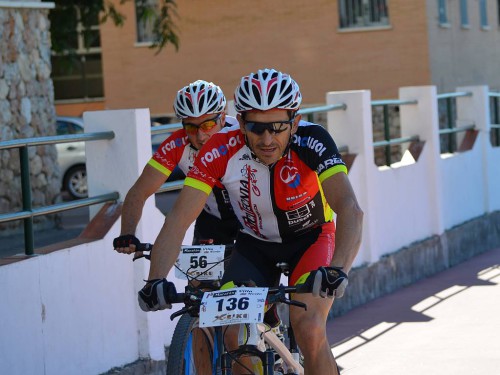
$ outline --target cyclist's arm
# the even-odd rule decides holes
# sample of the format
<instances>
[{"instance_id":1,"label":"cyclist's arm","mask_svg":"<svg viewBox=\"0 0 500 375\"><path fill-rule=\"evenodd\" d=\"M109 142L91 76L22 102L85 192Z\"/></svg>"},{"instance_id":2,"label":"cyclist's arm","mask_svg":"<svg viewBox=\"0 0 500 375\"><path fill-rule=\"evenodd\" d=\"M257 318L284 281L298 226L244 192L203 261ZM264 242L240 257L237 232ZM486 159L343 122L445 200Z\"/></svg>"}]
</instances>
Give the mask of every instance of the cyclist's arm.
<instances>
[{"instance_id":1,"label":"cyclist's arm","mask_svg":"<svg viewBox=\"0 0 500 375\"><path fill-rule=\"evenodd\" d=\"M151 255L151 264L149 276L149 280L165 278L177 259L185 234L191 223L194 222L202 210L208 197L209 191L208 192L189 186L185 185L181 191L172 209L167 216L164 224L154 244L154 250Z\"/></svg>"},{"instance_id":2,"label":"cyclist's arm","mask_svg":"<svg viewBox=\"0 0 500 375\"><path fill-rule=\"evenodd\" d=\"M120 235L135 234L137 225L142 215L142 211L146 200L158 190L168 177L165 174L147 164L139 178L128 192L124 201L122 211L121 230ZM126 252L133 252L133 250L129 251L123 251Z\"/></svg>"},{"instance_id":3,"label":"cyclist's arm","mask_svg":"<svg viewBox=\"0 0 500 375\"><path fill-rule=\"evenodd\" d=\"M341 171L329 177L322 181L322 186L328 203L337 215L336 224L335 247L334 255L331 266L342 267L346 274L350 269L359 249L361 243L363 212L359 206L354 192L346 174Z\"/></svg>"}]
</instances>

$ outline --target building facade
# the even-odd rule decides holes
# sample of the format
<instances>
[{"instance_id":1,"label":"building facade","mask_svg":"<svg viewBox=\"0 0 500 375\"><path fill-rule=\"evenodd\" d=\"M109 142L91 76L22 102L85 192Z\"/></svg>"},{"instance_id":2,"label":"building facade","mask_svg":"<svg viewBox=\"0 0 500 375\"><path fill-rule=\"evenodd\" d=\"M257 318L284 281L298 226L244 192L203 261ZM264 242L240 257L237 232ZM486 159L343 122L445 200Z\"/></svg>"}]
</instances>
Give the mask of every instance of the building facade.
<instances>
[{"instance_id":1,"label":"building facade","mask_svg":"<svg viewBox=\"0 0 500 375\"><path fill-rule=\"evenodd\" d=\"M399 86L436 85L439 92L453 90L456 86L486 84L495 89L500 89L500 76L496 71L500 65L499 0L429 0L425 2L401 0L255 0L251 2L240 0L222 0L211 2L201 0L177 1L177 29L180 39L179 51L170 45L158 52L149 48L147 29L135 16L140 11L132 1L119 5L119 0L112 0L126 17L124 27L117 27L109 22L100 26L100 39L102 96L56 100L59 115L79 115L86 110L148 107L153 115L171 113L174 95L179 88L196 79L203 79L215 82L231 97L240 77L261 68L272 67L290 73L301 85L305 105L323 103L327 91L370 89L374 99L395 98ZM57 81L55 76L56 99L60 98Z\"/></svg>"}]
</instances>

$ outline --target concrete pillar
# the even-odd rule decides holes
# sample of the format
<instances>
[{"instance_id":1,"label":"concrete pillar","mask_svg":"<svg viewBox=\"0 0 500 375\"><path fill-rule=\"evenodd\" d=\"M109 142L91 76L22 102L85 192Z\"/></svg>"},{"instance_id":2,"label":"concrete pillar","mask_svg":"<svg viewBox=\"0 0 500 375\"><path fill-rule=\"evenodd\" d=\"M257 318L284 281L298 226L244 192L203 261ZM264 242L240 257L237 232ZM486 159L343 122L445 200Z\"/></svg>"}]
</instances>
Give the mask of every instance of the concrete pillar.
<instances>
[{"instance_id":1,"label":"concrete pillar","mask_svg":"<svg viewBox=\"0 0 500 375\"><path fill-rule=\"evenodd\" d=\"M418 161L420 163L425 163L430 176L428 189L429 189L428 197L432 201L433 213L428 219L432 222L432 227L436 234L440 234L444 232L444 226L442 210L442 202L441 198L442 190L440 174L440 148L437 97L436 86L423 86L421 87L404 87L399 89L399 99L404 101L417 100L417 105L404 105L400 106L401 131L401 137L407 137L418 135L421 141L425 141L424 149Z\"/></svg>"},{"instance_id":2,"label":"concrete pillar","mask_svg":"<svg viewBox=\"0 0 500 375\"><path fill-rule=\"evenodd\" d=\"M483 186L484 212L490 212L494 211L494 204L495 198L499 196L498 191L500 191L499 176L498 172L494 172L491 166L492 147L490 139L491 122L488 90L488 86L469 86L456 88L457 92L469 92L473 95L465 97L460 97L456 99L457 109L457 126L462 126L474 124L478 133L477 139L475 140L474 149L480 148L482 155L482 167ZM496 164L496 171L498 171L498 164Z\"/></svg>"},{"instance_id":3,"label":"concrete pillar","mask_svg":"<svg viewBox=\"0 0 500 375\"><path fill-rule=\"evenodd\" d=\"M123 201L128 191L140 175L144 167L150 158L152 154L150 124L150 115L148 109L129 109L125 110L116 110L89 112L84 112L85 133L93 132L112 131L116 134L113 140L107 140L86 142L87 171L89 196L94 196L118 190L120 197L120 201ZM165 338L167 328L168 314L154 313L144 313L136 306L137 316L139 351L139 357L149 357L154 360L161 360L165 358L164 352ZM151 196L145 203L142 218L137 227L136 235L141 241L153 243L164 222L164 215L155 207L155 197ZM134 270L133 290L134 294L144 286L144 280L148 278L149 262L143 261L138 261L133 264ZM91 207L95 213L97 208ZM108 244L111 252L112 244Z\"/></svg>"},{"instance_id":4,"label":"concrete pillar","mask_svg":"<svg viewBox=\"0 0 500 375\"><path fill-rule=\"evenodd\" d=\"M353 187L359 203L365 214L364 219L362 245L354 266L375 261L373 254L375 247L373 231L374 229L375 211L372 205L373 201L370 196L370 187L373 175L376 171L374 160L373 137L371 107L371 92L366 90L359 91L327 92L326 99L326 105L344 104L348 107L344 110L329 111L327 117L327 129L334 139L338 147L348 146L348 153L355 157L349 172L349 179Z\"/></svg>"}]
</instances>

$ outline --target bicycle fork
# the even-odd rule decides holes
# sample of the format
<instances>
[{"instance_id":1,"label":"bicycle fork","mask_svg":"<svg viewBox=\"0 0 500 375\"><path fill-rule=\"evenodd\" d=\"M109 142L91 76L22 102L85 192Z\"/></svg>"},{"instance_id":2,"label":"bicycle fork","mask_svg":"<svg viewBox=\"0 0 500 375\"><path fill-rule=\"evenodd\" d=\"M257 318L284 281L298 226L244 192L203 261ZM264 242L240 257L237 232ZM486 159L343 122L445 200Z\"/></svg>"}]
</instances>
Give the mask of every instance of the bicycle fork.
<instances>
[{"instance_id":1,"label":"bicycle fork","mask_svg":"<svg viewBox=\"0 0 500 375\"><path fill-rule=\"evenodd\" d=\"M271 350L266 350L263 338L257 327L257 324L253 323L254 324L244 324L240 326L238 341L240 345L238 349L223 353L221 357L221 363L222 375L232 375L231 365L237 361L242 356L254 358L252 360L257 364L257 368L253 369L258 371L259 374L266 375L274 375L274 367L275 361L274 352Z\"/></svg>"},{"instance_id":2,"label":"bicycle fork","mask_svg":"<svg viewBox=\"0 0 500 375\"><path fill-rule=\"evenodd\" d=\"M270 350L266 350L265 352L260 351L255 345L242 345L239 349L232 351L223 353L221 356L221 365L222 375L232 375L232 364L238 360L242 356L252 356L256 357L260 359L262 363L263 375L274 375L274 365L275 361L274 356L274 352Z\"/></svg>"}]
</instances>

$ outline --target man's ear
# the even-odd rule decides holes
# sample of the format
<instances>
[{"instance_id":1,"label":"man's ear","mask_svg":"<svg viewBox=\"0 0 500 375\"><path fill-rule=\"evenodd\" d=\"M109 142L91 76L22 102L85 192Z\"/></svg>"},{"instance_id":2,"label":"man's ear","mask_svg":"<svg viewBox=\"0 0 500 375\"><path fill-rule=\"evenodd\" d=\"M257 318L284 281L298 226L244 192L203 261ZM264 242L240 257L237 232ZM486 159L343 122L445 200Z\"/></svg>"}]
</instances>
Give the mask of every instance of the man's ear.
<instances>
[{"instance_id":1,"label":"man's ear","mask_svg":"<svg viewBox=\"0 0 500 375\"><path fill-rule=\"evenodd\" d=\"M300 114L298 114L294 117L294 121L292 127L291 133L294 134L295 134L298 128L298 125L302 117Z\"/></svg>"},{"instance_id":2,"label":"man's ear","mask_svg":"<svg viewBox=\"0 0 500 375\"><path fill-rule=\"evenodd\" d=\"M224 112L221 113L221 119L220 117L222 126L223 127L225 126L226 118L226 113Z\"/></svg>"}]
</instances>

